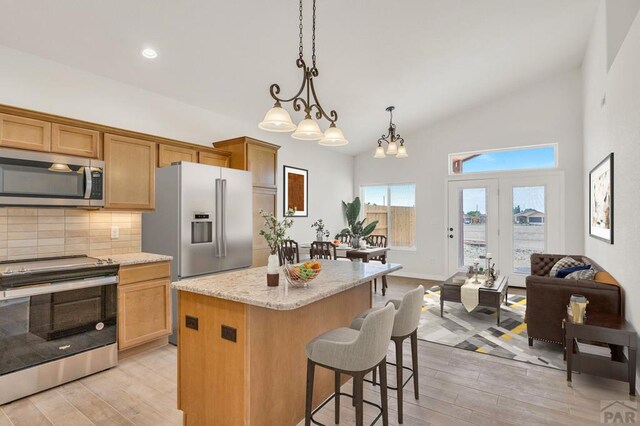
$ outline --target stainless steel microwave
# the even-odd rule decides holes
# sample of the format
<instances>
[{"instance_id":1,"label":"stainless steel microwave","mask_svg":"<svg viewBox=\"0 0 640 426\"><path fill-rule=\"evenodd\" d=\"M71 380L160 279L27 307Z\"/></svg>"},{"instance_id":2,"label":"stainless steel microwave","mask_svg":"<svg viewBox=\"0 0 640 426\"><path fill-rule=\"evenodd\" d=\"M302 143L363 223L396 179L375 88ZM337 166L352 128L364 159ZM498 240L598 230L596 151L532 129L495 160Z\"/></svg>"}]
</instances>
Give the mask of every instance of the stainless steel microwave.
<instances>
[{"instance_id":1,"label":"stainless steel microwave","mask_svg":"<svg viewBox=\"0 0 640 426\"><path fill-rule=\"evenodd\" d=\"M99 160L77 157L66 156L53 153L46 153L0 148L0 206L62 206L95 208L104 206L104 179L105 163Z\"/></svg>"}]
</instances>

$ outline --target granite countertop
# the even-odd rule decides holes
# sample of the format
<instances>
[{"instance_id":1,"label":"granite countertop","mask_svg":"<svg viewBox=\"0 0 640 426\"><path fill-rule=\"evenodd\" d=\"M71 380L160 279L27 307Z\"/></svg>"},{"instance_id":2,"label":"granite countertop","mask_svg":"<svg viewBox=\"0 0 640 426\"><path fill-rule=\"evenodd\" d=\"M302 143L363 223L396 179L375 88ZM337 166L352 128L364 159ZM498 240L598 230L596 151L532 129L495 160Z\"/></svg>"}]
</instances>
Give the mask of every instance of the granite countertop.
<instances>
[{"instance_id":1,"label":"granite countertop","mask_svg":"<svg viewBox=\"0 0 640 426\"><path fill-rule=\"evenodd\" d=\"M157 254L151 253L142 252L138 253L120 254L108 256L100 256L98 257L105 260L111 258L115 262L122 266L167 261L171 261L173 257L164 255Z\"/></svg>"},{"instance_id":2,"label":"granite countertop","mask_svg":"<svg viewBox=\"0 0 640 426\"><path fill-rule=\"evenodd\" d=\"M323 260L321 273L305 288L295 288L289 287L283 273L280 273L280 285L276 287L268 287L266 283L266 267L239 270L223 273L180 280L172 283L172 287L179 290L200 294L276 310L293 310L365 283L402 268L399 264L382 264L377 262L371 263Z\"/></svg>"}]
</instances>

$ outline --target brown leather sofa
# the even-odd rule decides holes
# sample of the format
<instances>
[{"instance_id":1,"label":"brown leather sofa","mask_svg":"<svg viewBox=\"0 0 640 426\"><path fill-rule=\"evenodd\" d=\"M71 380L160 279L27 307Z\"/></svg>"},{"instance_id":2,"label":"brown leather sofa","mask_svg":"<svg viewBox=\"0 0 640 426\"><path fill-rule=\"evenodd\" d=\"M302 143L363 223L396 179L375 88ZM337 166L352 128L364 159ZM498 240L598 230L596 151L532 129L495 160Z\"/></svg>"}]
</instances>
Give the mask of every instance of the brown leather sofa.
<instances>
[{"instance_id":1,"label":"brown leather sofa","mask_svg":"<svg viewBox=\"0 0 640 426\"><path fill-rule=\"evenodd\" d=\"M595 280L579 280L550 277L549 273L555 263L568 255L546 254L532 254L531 259L531 275L526 278L526 288L527 304L526 319L528 334L529 346L533 346L533 339L562 344L563 337L562 322L566 315L570 296L574 294L584 295L588 300L587 315L591 312L599 312L624 315L624 309L623 290L611 276L596 263L587 257L576 255L569 256L585 263L591 264L597 274Z\"/></svg>"}]
</instances>

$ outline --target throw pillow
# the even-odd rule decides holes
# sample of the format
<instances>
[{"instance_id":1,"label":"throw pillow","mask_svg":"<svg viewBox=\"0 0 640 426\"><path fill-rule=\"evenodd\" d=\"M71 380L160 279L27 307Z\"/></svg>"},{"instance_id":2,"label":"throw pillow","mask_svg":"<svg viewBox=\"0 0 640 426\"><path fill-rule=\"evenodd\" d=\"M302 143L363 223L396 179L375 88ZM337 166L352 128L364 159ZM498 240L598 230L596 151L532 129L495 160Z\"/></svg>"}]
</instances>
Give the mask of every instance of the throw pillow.
<instances>
[{"instance_id":1,"label":"throw pillow","mask_svg":"<svg viewBox=\"0 0 640 426\"><path fill-rule=\"evenodd\" d=\"M564 278L568 275L574 272L578 271L591 269L591 265L582 265L580 266L576 266L562 269L557 272L556 277L559 278Z\"/></svg>"},{"instance_id":2,"label":"throw pillow","mask_svg":"<svg viewBox=\"0 0 640 426\"><path fill-rule=\"evenodd\" d=\"M559 270L575 266L583 266L583 263L571 257L564 257L555 264L552 268L550 272L550 277L557 277L557 273Z\"/></svg>"},{"instance_id":3,"label":"throw pillow","mask_svg":"<svg viewBox=\"0 0 640 426\"><path fill-rule=\"evenodd\" d=\"M583 269L583 270L579 270L571 273L566 276L565 279L586 280L593 280L596 274L594 269Z\"/></svg>"}]
</instances>

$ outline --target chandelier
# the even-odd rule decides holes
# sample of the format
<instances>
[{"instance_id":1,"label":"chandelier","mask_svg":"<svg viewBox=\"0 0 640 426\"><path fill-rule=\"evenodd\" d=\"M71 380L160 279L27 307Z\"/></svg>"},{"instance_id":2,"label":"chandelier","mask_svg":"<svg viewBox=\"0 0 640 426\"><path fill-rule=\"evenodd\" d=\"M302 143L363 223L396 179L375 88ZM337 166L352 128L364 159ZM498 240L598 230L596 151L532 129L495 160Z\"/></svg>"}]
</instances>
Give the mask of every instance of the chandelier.
<instances>
[{"instance_id":1,"label":"chandelier","mask_svg":"<svg viewBox=\"0 0 640 426\"><path fill-rule=\"evenodd\" d=\"M278 84L271 84L270 89L270 95L275 100L275 104L266 114L263 121L259 123L258 127L263 130L274 132L293 132L292 137L299 140L318 140L320 145L333 146L340 146L348 143L342 132L335 124L338 118L336 111L332 109L328 114L318 100L313 79L319 75L316 65L315 37L316 19L316 0L313 0L312 29L312 66L308 68L303 57L303 7L302 0L299 0L299 56L296 62L296 66L303 71L303 79L299 90L294 96L285 99L278 96L281 90ZM303 110L305 114L304 118L299 122L297 126L293 123L289 114L281 105L290 102L296 112ZM327 130L323 132L316 120L320 120L325 118L329 123Z\"/></svg>"},{"instance_id":2,"label":"chandelier","mask_svg":"<svg viewBox=\"0 0 640 426\"><path fill-rule=\"evenodd\" d=\"M387 135L383 135L378 140L378 145L375 151L374 158L384 158L387 156L395 156L398 158L404 158L408 157L407 151L404 145L404 139L398 134L396 134L396 126L393 122L393 114L394 106L390 106L385 109L390 113L390 119L388 131ZM386 154L382 144L384 141L388 144Z\"/></svg>"}]
</instances>

